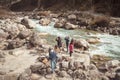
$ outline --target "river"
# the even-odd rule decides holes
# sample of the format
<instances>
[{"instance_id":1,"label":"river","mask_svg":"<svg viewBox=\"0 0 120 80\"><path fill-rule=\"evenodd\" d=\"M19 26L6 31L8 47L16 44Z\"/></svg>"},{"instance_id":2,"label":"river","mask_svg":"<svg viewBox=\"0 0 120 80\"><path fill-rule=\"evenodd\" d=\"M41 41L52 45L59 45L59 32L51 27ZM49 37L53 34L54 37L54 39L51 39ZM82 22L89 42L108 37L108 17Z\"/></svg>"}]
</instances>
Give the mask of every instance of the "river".
<instances>
[{"instance_id":1,"label":"river","mask_svg":"<svg viewBox=\"0 0 120 80\"><path fill-rule=\"evenodd\" d=\"M90 47L89 51L91 55L95 55L96 54L108 56L115 58L120 59L120 36L108 35L110 34L103 33L99 33L94 31L86 30L79 30L81 29L73 30L69 30L54 28L54 22L52 22L47 26L41 26L37 20L34 20L36 23L37 28L36 29L37 31L47 33L50 35L46 37L47 40L49 44L53 44L55 43L55 39L58 35L59 36L63 38L66 36L70 36L72 38L81 38L85 39L97 37L98 39L99 37L101 42L96 44L91 44Z\"/></svg>"}]
</instances>

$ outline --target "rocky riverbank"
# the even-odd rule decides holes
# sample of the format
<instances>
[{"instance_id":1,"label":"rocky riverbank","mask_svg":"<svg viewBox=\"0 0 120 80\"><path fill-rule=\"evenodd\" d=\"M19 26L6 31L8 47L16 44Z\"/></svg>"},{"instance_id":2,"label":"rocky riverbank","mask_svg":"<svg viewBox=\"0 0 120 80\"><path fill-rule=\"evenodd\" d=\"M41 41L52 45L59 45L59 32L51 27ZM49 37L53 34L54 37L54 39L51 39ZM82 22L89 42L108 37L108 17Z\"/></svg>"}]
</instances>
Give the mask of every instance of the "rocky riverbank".
<instances>
[{"instance_id":1,"label":"rocky riverbank","mask_svg":"<svg viewBox=\"0 0 120 80\"><path fill-rule=\"evenodd\" d=\"M89 52L87 50L89 49L89 45L92 44L98 43L100 41L97 39L92 39L88 40L80 39L75 40L75 51L73 55L73 57L69 57L68 53L65 52L65 49L59 53L58 54L58 60L56 69L54 74L51 74L51 71L50 64L47 58L48 58L48 48L53 46L52 45L48 45L47 40L42 38L43 34L34 30L36 24L30 19L36 19L40 20L40 24L43 25L47 25L52 21L56 22L55 27L58 27L68 29L74 29L81 28L87 23L83 24L79 21L83 26L79 27L81 26L75 23L77 23L77 17L75 13L69 14L63 13L59 14L55 13L54 14L48 11L46 12L39 12L35 14L29 13L14 13L14 16L6 18L2 17L0 21L0 80L53 80L63 80L61 79L70 80L120 80L120 61L109 58L102 56L95 56L91 57ZM87 20L89 20L90 19L85 19ZM80 19L83 20L85 20L84 19Z\"/></svg>"},{"instance_id":2,"label":"rocky riverbank","mask_svg":"<svg viewBox=\"0 0 120 80\"><path fill-rule=\"evenodd\" d=\"M57 28L63 28L68 30L75 29L85 29L92 30L100 32L102 32L115 35L119 35L120 33L120 19L118 18L114 18L100 14L96 14L88 12L73 11L63 12L54 12L54 13L50 11L42 11L44 12L40 12L33 14L35 15L31 15L31 17L36 19L40 19L45 16L46 17L48 17L48 20L52 20L51 19L56 22L54 27Z\"/></svg>"}]
</instances>

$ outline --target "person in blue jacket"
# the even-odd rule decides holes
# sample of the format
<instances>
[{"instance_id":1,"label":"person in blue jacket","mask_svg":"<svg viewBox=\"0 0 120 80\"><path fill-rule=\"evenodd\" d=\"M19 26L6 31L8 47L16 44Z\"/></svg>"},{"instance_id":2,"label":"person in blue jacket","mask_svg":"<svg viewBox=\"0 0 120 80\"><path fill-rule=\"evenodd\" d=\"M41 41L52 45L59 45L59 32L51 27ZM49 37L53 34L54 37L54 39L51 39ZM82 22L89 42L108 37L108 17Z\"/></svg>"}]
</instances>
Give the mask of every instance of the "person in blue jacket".
<instances>
[{"instance_id":1,"label":"person in blue jacket","mask_svg":"<svg viewBox=\"0 0 120 80\"><path fill-rule=\"evenodd\" d=\"M57 58L58 58L56 53L52 48L49 54L49 57L51 65L52 73L53 73L56 67Z\"/></svg>"}]
</instances>

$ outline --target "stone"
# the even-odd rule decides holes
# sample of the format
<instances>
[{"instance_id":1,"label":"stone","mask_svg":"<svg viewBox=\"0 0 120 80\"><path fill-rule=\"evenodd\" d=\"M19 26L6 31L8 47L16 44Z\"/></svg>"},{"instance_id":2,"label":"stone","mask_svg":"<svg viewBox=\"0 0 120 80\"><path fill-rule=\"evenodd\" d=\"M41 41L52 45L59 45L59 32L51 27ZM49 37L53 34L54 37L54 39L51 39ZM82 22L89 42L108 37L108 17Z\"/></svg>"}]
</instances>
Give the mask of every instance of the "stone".
<instances>
[{"instance_id":1,"label":"stone","mask_svg":"<svg viewBox=\"0 0 120 80\"><path fill-rule=\"evenodd\" d=\"M35 73L40 72L38 71L42 69L45 68L45 65L42 63L37 63L33 65L32 64L30 68L33 73Z\"/></svg>"},{"instance_id":2,"label":"stone","mask_svg":"<svg viewBox=\"0 0 120 80\"><path fill-rule=\"evenodd\" d=\"M101 80L111 80L109 78L105 76L101 76Z\"/></svg>"},{"instance_id":3,"label":"stone","mask_svg":"<svg viewBox=\"0 0 120 80\"><path fill-rule=\"evenodd\" d=\"M32 34L31 30L26 29L21 31L20 32L18 36L19 38L24 39L28 37Z\"/></svg>"},{"instance_id":4,"label":"stone","mask_svg":"<svg viewBox=\"0 0 120 80\"><path fill-rule=\"evenodd\" d=\"M89 71L89 75L91 79L92 80L100 80L101 75L100 74L98 70L91 70Z\"/></svg>"},{"instance_id":5,"label":"stone","mask_svg":"<svg viewBox=\"0 0 120 80\"><path fill-rule=\"evenodd\" d=\"M0 50L3 50L7 48L8 44L8 42L6 41L0 41Z\"/></svg>"},{"instance_id":6,"label":"stone","mask_svg":"<svg viewBox=\"0 0 120 80\"><path fill-rule=\"evenodd\" d=\"M78 39L74 40L74 46L77 48L83 48L83 50L88 50L90 44L85 40L83 39Z\"/></svg>"},{"instance_id":7,"label":"stone","mask_svg":"<svg viewBox=\"0 0 120 80\"><path fill-rule=\"evenodd\" d=\"M77 18L76 15L72 14L68 16L69 21L70 20L73 20Z\"/></svg>"},{"instance_id":8,"label":"stone","mask_svg":"<svg viewBox=\"0 0 120 80\"><path fill-rule=\"evenodd\" d=\"M59 22L56 22L54 26L56 28L63 28L64 26L64 24Z\"/></svg>"},{"instance_id":9,"label":"stone","mask_svg":"<svg viewBox=\"0 0 120 80\"><path fill-rule=\"evenodd\" d=\"M5 58L5 56L4 52L0 51L0 58Z\"/></svg>"},{"instance_id":10,"label":"stone","mask_svg":"<svg viewBox=\"0 0 120 80\"><path fill-rule=\"evenodd\" d=\"M13 49L18 48L23 46L25 42L25 40L21 40L18 38L14 40L13 40L8 43L7 49Z\"/></svg>"},{"instance_id":11,"label":"stone","mask_svg":"<svg viewBox=\"0 0 120 80\"><path fill-rule=\"evenodd\" d=\"M42 77L40 75L33 73L31 75L31 80L38 80Z\"/></svg>"},{"instance_id":12,"label":"stone","mask_svg":"<svg viewBox=\"0 0 120 80\"><path fill-rule=\"evenodd\" d=\"M84 80L82 79L86 80L87 78L87 73L86 73L82 70L78 69L80 70L75 70L74 73L74 78L79 78L80 80Z\"/></svg>"},{"instance_id":13,"label":"stone","mask_svg":"<svg viewBox=\"0 0 120 80\"><path fill-rule=\"evenodd\" d=\"M64 28L66 21L66 19L61 19L55 23L54 27L57 28Z\"/></svg>"},{"instance_id":14,"label":"stone","mask_svg":"<svg viewBox=\"0 0 120 80\"><path fill-rule=\"evenodd\" d=\"M47 18L42 18L39 23L43 26L47 26L50 22L51 21Z\"/></svg>"},{"instance_id":15,"label":"stone","mask_svg":"<svg viewBox=\"0 0 120 80\"><path fill-rule=\"evenodd\" d=\"M117 73L114 80L120 80L120 73Z\"/></svg>"},{"instance_id":16,"label":"stone","mask_svg":"<svg viewBox=\"0 0 120 80\"><path fill-rule=\"evenodd\" d=\"M60 68L63 69L67 70L69 67L69 62L66 62L64 61L60 63Z\"/></svg>"},{"instance_id":17,"label":"stone","mask_svg":"<svg viewBox=\"0 0 120 80\"><path fill-rule=\"evenodd\" d=\"M69 76L66 71L60 71L58 74L59 77L68 77Z\"/></svg>"},{"instance_id":18,"label":"stone","mask_svg":"<svg viewBox=\"0 0 120 80\"><path fill-rule=\"evenodd\" d=\"M9 35L6 31L5 33L1 28L0 30L0 38L2 38L6 39Z\"/></svg>"},{"instance_id":19,"label":"stone","mask_svg":"<svg viewBox=\"0 0 120 80\"><path fill-rule=\"evenodd\" d=\"M87 39L87 42L91 44L93 44L100 43L100 39L96 38L89 38L91 39Z\"/></svg>"},{"instance_id":20,"label":"stone","mask_svg":"<svg viewBox=\"0 0 120 80\"><path fill-rule=\"evenodd\" d=\"M68 22L67 22L64 27L64 28L68 30L75 29L79 26L72 24Z\"/></svg>"},{"instance_id":21,"label":"stone","mask_svg":"<svg viewBox=\"0 0 120 80\"><path fill-rule=\"evenodd\" d=\"M13 74L8 74L4 76L4 80L18 80L19 76L20 75L15 73Z\"/></svg>"},{"instance_id":22,"label":"stone","mask_svg":"<svg viewBox=\"0 0 120 80\"><path fill-rule=\"evenodd\" d=\"M112 60L110 61L109 61L105 64L107 68L113 67L117 67L120 63L120 61L118 60Z\"/></svg>"},{"instance_id":23,"label":"stone","mask_svg":"<svg viewBox=\"0 0 120 80\"><path fill-rule=\"evenodd\" d=\"M71 77L73 75L73 71L69 69L67 72Z\"/></svg>"},{"instance_id":24,"label":"stone","mask_svg":"<svg viewBox=\"0 0 120 80\"><path fill-rule=\"evenodd\" d=\"M38 46L36 45L40 46L46 44L48 42L44 39L41 39L41 38L38 33L33 33L33 34L30 38L30 43L34 46Z\"/></svg>"},{"instance_id":25,"label":"stone","mask_svg":"<svg viewBox=\"0 0 120 80\"><path fill-rule=\"evenodd\" d=\"M35 28L35 24L36 25L33 21L28 18L26 18L26 17L22 19L21 22L22 25L26 26L26 28L31 29Z\"/></svg>"},{"instance_id":26,"label":"stone","mask_svg":"<svg viewBox=\"0 0 120 80\"><path fill-rule=\"evenodd\" d=\"M74 70L75 69L74 62L75 61L70 61L69 64L69 69Z\"/></svg>"}]
</instances>

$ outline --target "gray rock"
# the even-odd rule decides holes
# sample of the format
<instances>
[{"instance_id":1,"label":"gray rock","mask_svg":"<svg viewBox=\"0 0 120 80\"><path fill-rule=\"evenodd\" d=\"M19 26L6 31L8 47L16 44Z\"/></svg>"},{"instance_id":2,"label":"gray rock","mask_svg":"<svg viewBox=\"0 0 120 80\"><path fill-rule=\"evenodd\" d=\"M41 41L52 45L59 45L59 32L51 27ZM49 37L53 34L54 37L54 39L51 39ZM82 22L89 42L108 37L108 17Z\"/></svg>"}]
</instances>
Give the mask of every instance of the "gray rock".
<instances>
[{"instance_id":1,"label":"gray rock","mask_svg":"<svg viewBox=\"0 0 120 80\"><path fill-rule=\"evenodd\" d=\"M76 15L72 14L68 16L68 19L73 20L77 18Z\"/></svg>"},{"instance_id":2,"label":"gray rock","mask_svg":"<svg viewBox=\"0 0 120 80\"><path fill-rule=\"evenodd\" d=\"M35 28L35 23L31 20L28 18L24 18L21 20L21 24L26 26L26 28L31 29Z\"/></svg>"},{"instance_id":3,"label":"gray rock","mask_svg":"<svg viewBox=\"0 0 120 80\"><path fill-rule=\"evenodd\" d=\"M66 62L64 61L60 63L60 69L62 70L63 69L67 70L69 67L69 62Z\"/></svg>"},{"instance_id":4,"label":"gray rock","mask_svg":"<svg viewBox=\"0 0 120 80\"><path fill-rule=\"evenodd\" d=\"M4 80L18 80L19 76L19 74L15 74L17 73L13 74L8 74L4 76ZM21 78L21 80L22 80L22 79Z\"/></svg>"},{"instance_id":5,"label":"gray rock","mask_svg":"<svg viewBox=\"0 0 120 80\"><path fill-rule=\"evenodd\" d=\"M117 73L114 80L120 80L120 73Z\"/></svg>"},{"instance_id":6,"label":"gray rock","mask_svg":"<svg viewBox=\"0 0 120 80\"><path fill-rule=\"evenodd\" d=\"M107 68L113 67L117 67L120 63L120 61L118 60L112 60L110 61L109 61L105 64Z\"/></svg>"},{"instance_id":7,"label":"gray rock","mask_svg":"<svg viewBox=\"0 0 120 80\"><path fill-rule=\"evenodd\" d=\"M40 70L46 67L45 66L43 63L37 63L33 65L32 64L30 68L33 73L38 73L39 71Z\"/></svg>"},{"instance_id":8,"label":"gray rock","mask_svg":"<svg viewBox=\"0 0 120 80\"><path fill-rule=\"evenodd\" d=\"M35 46L38 46L36 45L40 46L46 44L48 42L44 39L41 39L41 38L38 33L33 33L33 34L30 39L30 43Z\"/></svg>"},{"instance_id":9,"label":"gray rock","mask_svg":"<svg viewBox=\"0 0 120 80\"><path fill-rule=\"evenodd\" d=\"M69 76L66 71L60 71L58 74L59 77L68 77Z\"/></svg>"},{"instance_id":10,"label":"gray rock","mask_svg":"<svg viewBox=\"0 0 120 80\"><path fill-rule=\"evenodd\" d=\"M78 39L74 41L74 46L77 48L83 48L83 50L88 50L89 46L89 44L86 40L82 39Z\"/></svg>"},{"instance_id":11,"label":"gray rock","mask_svg":"<svg viewBox=\"0 0 120 80\"><path fill-rule=\"evenodd\" d=\"M29 37L32 33L30 30L26 29L21 31L20 32L18 36L19 37L22 39Z\"/></svg>"},{"instance_id":12,"label":"gray rock","mask_svg":"<svg viewBox=\"0 0 120 80\"><path fill-rule=\"evenodd\" d=\"M68 23L65 24L64 28L68 30L75 29L79 26L72 24L68 22Z\"/></svg>"},{"instance_id":13,"label":"gray rock","mask_svg":"<svg viewBox=\"0 0 120 80\"><path fill-rule=\"evenodd\" d=\"M39 23L43 26L47 26L50 22L51 21L47 18L42 18Z\"/></svg>"}]
</instances>

